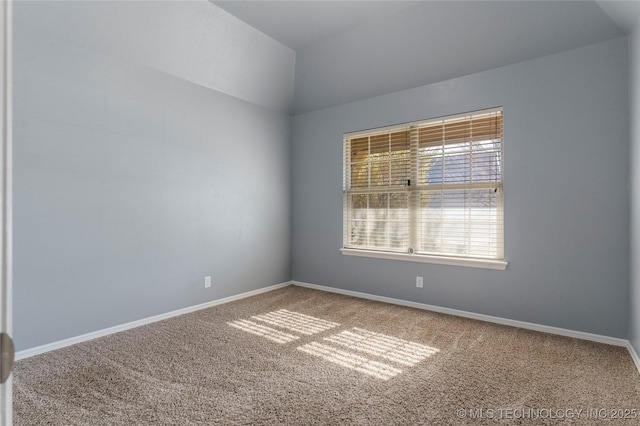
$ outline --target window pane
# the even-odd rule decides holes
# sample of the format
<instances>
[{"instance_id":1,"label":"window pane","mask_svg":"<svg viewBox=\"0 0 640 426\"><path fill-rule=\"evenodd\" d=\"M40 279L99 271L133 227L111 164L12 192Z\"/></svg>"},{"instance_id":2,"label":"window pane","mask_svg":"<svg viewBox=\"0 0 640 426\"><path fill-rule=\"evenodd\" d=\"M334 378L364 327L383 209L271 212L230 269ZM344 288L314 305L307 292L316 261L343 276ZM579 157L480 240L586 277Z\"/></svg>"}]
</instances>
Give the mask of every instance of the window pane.
<instances>
[{"instance_id":1,"label":"window pane","mask_svg":"<svg viewBox=\"0 0 640 426\"><path fill-rule=\"evenodd\" d=\"M460 255L478 257L495 257L497 253L497 239L502 227L501 216L498 211L499 199L502 195L498 191L486 189L426 191L420 194L420 244L418 250L424 253L446 255Z\"/></svg>"},{"instance_id":2,"label":"window pane","mask_svg":"<svg viewBox=\"0 0 640 426\"><path fill-rule=\"evenodd\" d=\"M350 243L354 245L366 245L367 241L366 229L367 225L368 207L368 195L364 194L354 194L350 196L349 202L350 204L348 212L350 219L349 228L350 226L349 239Z\"/></svg>"},{"instance_id":3,"label":"window pane","mask_svg":"<svg viewBox=\"0 0 640 426\"><path fill-rule=\"evenodd\" d=\"M377 194L359 194L351 196L351 219L349 223L350 229L350 246L359 246L365 248L371 248L398 251L404 251L408 244L408 198L406 193L379 193Z\"/></svg>"},{"instance_id":4,"label":"window pane","mask_svg":"<svg viewBox=\"0 0 640 426\"><path fill-rule=\"evenodd\" d=\"M379 161L371 162L370 168L371 172L370 185L372 187L388 186L390 181L389 168L389 163L388 159L383 161Z\"/></svg>"},{"instance_id":5,"label":"window pane","mask_svg":"<svg viewBox=\"0 0 640 426\"><path fill-rule=\"evenodd\" d=\"M373 130L345 140L345 201L345 246L404 252L412 243L417 253L467 257L503 258L502 189L502 110L497 109L411 124L401 128ZM360 194L350 194L351 190Z\"/></svg>"},{"instance_id":6,"label":"window pane","mask_svg":"<svg viewBox=\"0 0 640 426\"><path fill-rule=\"evenodd\" d=\"M501 142L498 140L488 140L473 144L472 149L470 167L471 165L471 177L473 182L497 182L501 181Z\"/></svg>"},{"instance_id":7,"label":"window pane","mask_svg":"<svg viewBox=\"0 0 640 426\"><path fill-rule=\"evenodd\" d=\"M348 140L348 150L345 154L345 161L349 162L350 172L346 187L353 188L367 188L397 186L405 186L409 178L410 161L409 160L408 135L407 131L400 131L355 138Z\"/></svg>"},{"instance_id":8,"label":"window pane","mask_svg":"<svg viewBox=\"0 0 640 426\"><path fill-rule=\"evenodd\" d=\"M368 144L369 138L367 137L362 138L352 139L350 142L350 150L351 148L350 159L351 163L356 163L366 161L369 154L368 149Z\"/></svg>"},{"instance_id":9,"label":"window pane","mask_svg":"<svg viewBox=\"0 0 640 426\"><path fill-rule=\"evenodd\" d=\"M351 188L364 188L369 186L369 163L357 163L351 165Z\"/></svg>"},{"instance_id":10,"label":"window pane","mask_svg":"<svg viewBox=\"0 0 640 426\"><path fill-rule=\"evenodd\" d=\"M391 170L390 171L390 185L395 186L402 186L406 185L409 176L408 169L409 165L407 160L401 157L401 158L392 159L390 163Z\"/></svg>"},{"instance_id":11,"label":"window pane","mask_svg":"<svg viewBox=\"0 0 640 426\"><path fill-rule=\"evenodd\" d=\"M368 196L365 194L355 194L351 196L351 209L354 210L358 210L362 209L366 210L368 206L368 202L367 200Z\"/></svg>"},{"instance_id":12,"label":"window pane","mask_svg":"<svg viewBox=\"0 0 640 426\"><path fill-rule=\"evenodd\" d=\"M404 251L408 248L409 242L409 214L408 193L393 193L389 195L389 211L388 215L389 223L389 234L390 238L389 243L392 248Z\"/></svg>"},{"instance_id":13,"label":"window pane","mask_svg":"<svg viewBox=\"0 0 640 426\"><path fill-rule=\"evenodd\" d=\"M390 134L381 134L383 135L370 136L370 159L383 160L389 160L390 142Z\"/></svg>"}]
</instances>

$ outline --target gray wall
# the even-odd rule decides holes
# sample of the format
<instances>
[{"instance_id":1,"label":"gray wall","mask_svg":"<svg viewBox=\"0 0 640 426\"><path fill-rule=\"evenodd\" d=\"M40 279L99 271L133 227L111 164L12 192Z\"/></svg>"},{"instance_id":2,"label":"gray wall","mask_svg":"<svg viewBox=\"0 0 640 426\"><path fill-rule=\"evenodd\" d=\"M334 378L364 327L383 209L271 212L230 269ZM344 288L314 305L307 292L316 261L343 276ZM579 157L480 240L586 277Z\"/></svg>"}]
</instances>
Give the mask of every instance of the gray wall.
<instances>
[{"instance_id":1,"label":"gray wall","mask_svg":"<svg viewBox=\"0 0 640 426\"><path fill-rule=\"evenodd\" d=\"M377 20L353 28L336 36L323 39L297 50L293 112L303 113L471 74L623 36L623 32L606 16L594 1L424 1L389 15L383 24Z\"/></svg>"},{"instance_id":2,"label":"gray wall","mask_svg":"<svg viewBox=\"0 0 640 426\"><path fill-rule=\"evenodd\" d=\"M293 96L293 82L295 67L295 52L206 0L174 1L110 1L47 1L20 2L16 8L18 31L37 31L91 50L97 51L143 65L214 90L272 109L288 112Z\"/></svg>"},{"instance_id":3,"label":"gray wall","mask_svg":"<svg viewBox=\"0 0 640 426\"><path fill-rule=\"evenodd\" d=\"M294 280L430 304L462 310L622 338L627 338L629 281L629 202L628 183L629 163L627 83L627 38L622 38L459 78L292 117L292 195L293 221L292 252ZM342 134L346 132L502 105L504 109L505 167L505 254L509 264L507 271L499 271L344 256L338 251L342 243ZM416 289L414 279L424 275L424 289Z\"/></svg>"},{"instance_id":4,"label":"gray wall","mask_svg":"<svg viewBox=\"0 0 640 426\"><path fill-rule=\"evenodd\" d=\"M166 72L97 51L80 42L63 39L50 31L38 32L31 25L33 20L44 20L30 4L15 4L14 219L14 328L17 350L21 350L290 280L290 152L288 116L184 80ZM204 276L212 275L213 288L204 289ZM262 84L269 84L266 73Z\"/></svg>"},{"instance_id":5,"label":"gray wall","mask_svg":"<svg viewBox=\"0 0 640 426\"><path fill-rule=\"evenodd\" d=\"M631 197L631 233L632 237L631 246L631 276L630 301L629 340L640 355L640 14L635 28L629 37L630 67L630 88L631 144L631 186L632 190Z\"/></svg>"}]
</instances>

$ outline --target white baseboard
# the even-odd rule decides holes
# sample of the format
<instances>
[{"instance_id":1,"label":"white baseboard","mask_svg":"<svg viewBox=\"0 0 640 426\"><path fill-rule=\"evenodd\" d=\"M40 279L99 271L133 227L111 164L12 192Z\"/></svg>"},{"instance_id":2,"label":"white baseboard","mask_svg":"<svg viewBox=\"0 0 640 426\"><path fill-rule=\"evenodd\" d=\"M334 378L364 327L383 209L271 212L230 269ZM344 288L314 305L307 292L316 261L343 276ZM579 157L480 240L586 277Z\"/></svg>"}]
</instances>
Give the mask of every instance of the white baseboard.
<instances>
[{"instance_id":1,"label":"white baseboard","mask_svg":"<svg viewBox=\"0 0 640 426\"><path fill-rule=\"evenodd\" d=\"M66 339L17 352L14 357L16 361L47 352L108 335L177 316L218 305L249 297L281 288L291 285L291 281L282 283L239 294L189 307L135 321L101 330Z\"/></svg>"},{"instance_id":2,"label":"white baseboard","mask_svg":"<svg viewBox=\"0 0 640 426\"><path fill-rule=\"evenodd\" d=\"M441 313L478 320L537 331L569 337L613 345L626 347L630 346L628 340L566 329L498 317L431 305L364 293L296 281L292 281L292 284L303 287L361 298L421 309Z\"/></svg>"},{"instance_id":3,"label":"white baseboard","mask_svg":"<svg viewBox=\"0 0 640 426\"><path fill-rule=\"evenodd\" d=\"M627 348L635 364L635 365L639 372L640 372L640 358L633 345L628 340L627 344Z\"/></svg>"}]
</instances>

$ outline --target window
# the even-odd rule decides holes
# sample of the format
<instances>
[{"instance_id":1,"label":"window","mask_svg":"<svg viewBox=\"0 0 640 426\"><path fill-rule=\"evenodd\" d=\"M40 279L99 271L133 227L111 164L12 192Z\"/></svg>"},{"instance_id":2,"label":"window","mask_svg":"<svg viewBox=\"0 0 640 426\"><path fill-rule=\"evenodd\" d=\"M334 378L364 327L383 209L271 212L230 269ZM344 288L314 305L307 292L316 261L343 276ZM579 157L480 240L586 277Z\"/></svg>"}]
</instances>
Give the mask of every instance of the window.
<instances>
[{"instance_id":1,"label":"window","mask_svg":"<svg viewBox=\"0 0 640 426\"><path fill-rule=\"evenodd\" d=\"M344 136L344 243L343 254L350 254L504 269L503 236L503 164L502 109L498 108L466 114L349 134Z\"/></svg>"}]
</instances>

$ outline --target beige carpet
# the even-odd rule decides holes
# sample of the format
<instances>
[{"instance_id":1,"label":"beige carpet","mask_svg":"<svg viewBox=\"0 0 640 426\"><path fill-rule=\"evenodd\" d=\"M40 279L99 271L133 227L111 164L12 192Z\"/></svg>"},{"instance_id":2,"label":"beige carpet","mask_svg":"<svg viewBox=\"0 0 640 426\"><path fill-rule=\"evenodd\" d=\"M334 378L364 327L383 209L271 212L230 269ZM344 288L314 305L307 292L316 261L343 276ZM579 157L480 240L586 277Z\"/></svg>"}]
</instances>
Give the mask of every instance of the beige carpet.
<instances>
[{"instance_id":1,"label":"beige carpet","mask_svg":"<svg viewBox=\"0 0 640 426\"><path fill-rule=\"evenodd\" d=\"M234 425L238 424L353 425L550 424L640 424L639 419L611 419L616 414L634 418L633 412L617 412L612 409L640 410L640 377L626 349L290 286L283 289L185 315L23 360L17 363L14 375L14 424L19 425Z\"/></svg>"}]
</instances>

